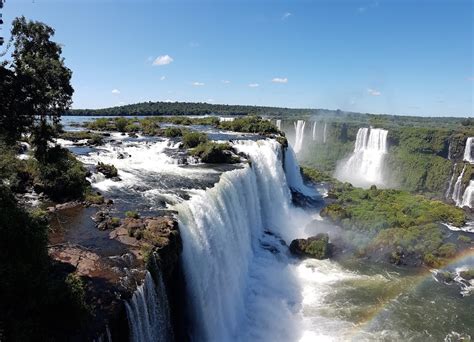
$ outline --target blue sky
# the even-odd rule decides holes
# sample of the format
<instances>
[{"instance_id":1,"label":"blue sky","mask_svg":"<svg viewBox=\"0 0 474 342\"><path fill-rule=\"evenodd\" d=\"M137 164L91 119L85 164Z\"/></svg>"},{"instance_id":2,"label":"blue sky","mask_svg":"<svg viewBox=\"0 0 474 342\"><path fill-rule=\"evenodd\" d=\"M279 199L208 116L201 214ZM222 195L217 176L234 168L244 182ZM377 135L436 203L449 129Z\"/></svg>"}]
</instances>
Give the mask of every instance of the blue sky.
<instances>
[{"instance_id":1,"label":"blue sky","mask_svg":"<svg viewBox=\"0 0 474 342\"><path fill-rule=\"evenodd\" d=\"M47 23L56 29L55 40L65 45L63 52L67 66L73 70L74 108L97 108L146 101L196 101L200 102L322 108L377 113L464 116L473 115L474 55L473 0L449 0L411 1L405 0L287 1L142 1L7 0L3 12L5 23L2 33L7 36L8 25L15 16L21 15Z\"/></svg>"}]
</instances>

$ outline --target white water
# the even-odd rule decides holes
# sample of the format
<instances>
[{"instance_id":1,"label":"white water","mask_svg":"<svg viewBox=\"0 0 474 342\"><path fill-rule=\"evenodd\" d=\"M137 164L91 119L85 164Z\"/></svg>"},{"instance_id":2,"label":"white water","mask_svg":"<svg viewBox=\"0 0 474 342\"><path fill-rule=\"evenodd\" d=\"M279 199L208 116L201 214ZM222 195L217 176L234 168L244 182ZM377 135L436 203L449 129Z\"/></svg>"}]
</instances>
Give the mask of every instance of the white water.
<instances>
[{"instance_id":1,"label":"white water","mask_svg":"<svg viewBox=\"0 0 474 342\"><path fill-rule=\"evenodd\" d=\"M323 339L341 334L337 327L347 325L335 318L325 319L323 326L318 307L323 305L322 298L331 288L330 284L336 282L342 270L331 275L330 271L336 269L336 265L329 261L297 262L288 256L287 246L282 246L277 236L281 236L287 243L294 238L307 236L304 227L311 217L302 210L292 206L288 182L281 164L281 147L274 141L266 140L257 142L243 141L234 145L237 150L250 156L252 164L223 174L219 182L211 189L198 191L191 199L177 206L179 222L183 239L183 263L192 312L191 334L195 341L303 341L312 336ZM325 276L315 276L314 269L323 267ZM264 245L271 245L279 251L274 254L265 249ZM275 235L265 234L266 229Z\"/></svg>"},{"instance_id":2,"label":"white water","mask_svg":"<svg viewBox=\"0 0 474 342\"><path fill-rule=\"evenodd\" d=\"M172 340L172 333L169 314L169 307L165 289L160 273L159 283L156 287L151 276L147 271L144 283L137 288L130 301L125 303L130 332L130 340L134 342L166 342Z\"/></svg>"},{"instance_id":3,"label":"white water","mask_svg":"<svg viewBox=\"0 0 474 342\"><path fill-rule=\"evenodd\" d=\"M474 142L474 137L468 137L466 141L466 144L464 152L464 156L463 160L468 162L472 164L474 163L474 159L472 155L472 146Z\"/></svg>"},{"instance_id":4,"label":"white water","mask_svg":"<svg viewBox=\"0 0 474 342\"><path fill-rule=\"evenodd\" d=\"M287 183L290 189L301 193L309 197L315 197L319 195L314 189L305 185L302 178L299 164L298 164L295 153L290 146L285 150L284 166L284 170L286 175Z\"/></svg>"},{"instance_id":5,"label":"white water","mask_svg":"<svg viewBox=\"0 0 474 342\"><path fill-rule=\"evenodd\" d=\"M304 139L304 135L305 121L303 120L296 120L298 121L294 123L295 131L295 142L293 148L295 153L299 153L301 150Z\"/></svg>"},{"instance_id":6,"label":"white water","mask_svg":"<svg viewBox=\"0 0 474 342\"><path fill-rule=\"evenodd\" d=\"M387 153L387 137L388 131L383 129L365 128L360 128L357 134L354 151L347 161L339 164L335 173L336 178L341 180L351 182L354 186L367 187L372 185L383 186L384 182L383 171L384 173L384 158Z\"/></svg>"},{"instance_id":7,"label":"white water","mask_svg":"<svg viewBox=\"0 0 474 342\"><path fill-rule=\"evenodd\" d=\"M445 198L448 199L451 193L452 188L455 176L455 172L457 167L457 163L456 162L453 166L452 175L448 184L448 186L447 190L445 194Z\"/></svg>"},{"instance_id":8,"label":"white water","mask_svg":"<svg viewBox=\"0 0 474 342\"><path fill-rule=\"evenodd\" d=\"M462 203L462 180L466 167L466 165L464 165L464 166L461 173L458 177L456 182L454 186L453 195L452 193L452 198L456 205L456 206L460 206Z\"/></svg>"},{"instance_id":9,"label":"white water","mask_svg":"<svg viewBox=\"0 0 474 342\"><path fill-rule=\"evenodd\" d=\"M466 206L470 208L472 208L474 197L474 180L470 180L469 184L465 190L462 198L461 207L465 207Z\"/></svg>"},{"instance_id":10,"label":"white water","mask_svg":"<svg viewBox=\"0 0 474 342\"><path fill-rule=\"evenodd\" d=\"M313 123L312 132L312 140L315 141L317 137L317 132L316 134L317 130L316 132L317 128L317 122L315 122Z\"/></svg>"},{"instance_id":11,"label":"white water","mask_svg":"<svg viewBox=\"0 0 474 342\"><path fill-rule=\"evenodd\" d=\"M279 119L276 120L276 125L279 131L280 129L281 131L281 120Z\"/></svg>"},{"instance_id":12,"label":"white water","mask_svg":"<svg viewBox=\"0 0 474 342\"><path fill-rule=\"evenodd\" d=\"M323 143L325 144L327 141L327 124L325 121L323 132Z\"/></svg>"}]
</instances>

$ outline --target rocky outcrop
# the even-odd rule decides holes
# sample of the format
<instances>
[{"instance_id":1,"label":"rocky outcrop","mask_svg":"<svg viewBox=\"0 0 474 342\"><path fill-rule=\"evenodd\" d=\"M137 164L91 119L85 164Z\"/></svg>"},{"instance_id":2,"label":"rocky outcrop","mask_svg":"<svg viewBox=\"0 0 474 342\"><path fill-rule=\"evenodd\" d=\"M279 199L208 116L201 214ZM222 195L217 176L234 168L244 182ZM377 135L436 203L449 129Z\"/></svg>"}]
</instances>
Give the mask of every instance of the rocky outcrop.
<instances>
[{"instance_id":1,"label":"rocky outcrop","mask_svg":"<svg viewBox=\"0 0 474 342\"><path fill-rule=\"evenodd\" d=\"M120 219L111 217L106 207L99 211L95 208L82 208L77 204L50 208L51 215L55 215L61 223L69 224L67 232L54 239L54 244L49 246L49 254L53 261L69 274L72 273L80 278L85 287L85 301L91 312L87 327L71 337L71 341L96 340L106 340L109 335L113 341L129 341L129 330L125 302L130 300L139 285L143 283L148 270L157 284L162 276L170 304L170 316L175 338L181 340L183 336L183 300L184 287L179 261L182 245L177 222L172 215L159 217L129 218ZM94 242L86 246L75 240L79 233L104 236L95 248ZM94 229L97 233L86 233L90 229ZM70 216L60 216L68 211Z\"/></svg>"},{"instance_id":2,"label":"rocky outcrop","mask_svg":"<svg viewBox=\"0 0 474 342\"><path fill-rule=\"evenodd\" d=\"M303 257L319 259L325 259L330 257L331 253L331 245L329 242L329 238L328 234L320 233L315 236L304 239L296 239L292 241L289 248L291 252L295 255L299 257Z\"/></svg>"}]
</instances>

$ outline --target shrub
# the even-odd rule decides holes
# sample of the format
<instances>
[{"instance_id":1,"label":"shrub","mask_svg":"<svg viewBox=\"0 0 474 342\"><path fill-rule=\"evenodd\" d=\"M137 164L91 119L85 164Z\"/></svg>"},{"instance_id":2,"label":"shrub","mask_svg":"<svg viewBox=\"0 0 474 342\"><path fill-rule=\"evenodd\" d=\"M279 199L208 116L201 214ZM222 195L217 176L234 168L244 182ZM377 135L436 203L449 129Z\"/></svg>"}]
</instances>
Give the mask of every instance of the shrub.
<instances>
[{"instance_id":1,"label":"shrub","mask_svg":"<svg viewBox=\"0 0 474 342\"><path fill-rule=\"evenodd\" d=\"M129 218L133 218L138 219L140 216L138 212L136 211L126 211L125 215Z\"/></svg>"},{"instance_id":2,"label":"shrub","mask_svg":"<svg viewBox=\"0 0 474 342\"><path fill-rule=\"evenodd\" d=\"M123 117L120 117L115 119L115 125L116 129L120 132L125 132L128 124L128 120L127 119Z\"/></svg>"},{"instance_id":3,"label":"shrub","mask_svg":"<svg viewBox=\"0 0 474 342\"><path fill-rule=\"evenodd\" d=\"M273 123L268 120L265 120L258 116L248 116L244 117L237 118L232 121L221 121L218 126L223 129L238 132L258 133L263 134L276 133L274 134L280 133L278 129Z\"/></svg>"},{"instance_id":4,"label":"shrub","mask_svg":"<svg viewBox=\"0 0 474 342\"><path fill-rule=\"evenodd\" d=\"M167 137L173 138L175 137L182 136L183 134L183 132L180 128L176 127L167 127L164 131L164 135Z\"/></svg>"},{"instance_id":5,"label":"shrub","mask_svg":"<svg viewBox=\"0 0 474 342\"><path fill-rule=\"evenodd\" d=\"M193 148L198 146L199 144L204 143L208 141L208 137L205 133L195 132L186 132L183 136L183 137L182 141L185 148Z\"/></svg>"},{"instance_id":6,"label":"shrub","mask_svg":"<svg viewBox=\"0 0 474 342\"><path fill-rule=\"evenodd\" d=\"M106 178L110 178L117 177L118 175L118 171L115 166L111 164L107 164L100 162L99 161L96 167L97 171L103 174Z\"/></svg>"},{"instance_id":7,"label":"shrub","mask_svg":"<svg viewBox=\"0 0 474 342\"><path fill-rule=\"evenodd\" d=\"M233 155L232 151L232 147L227 143L206 142L200 144L190 153L201 158L202 162L207 163L236 163L240 162L240 158Z\"/></svg>"}]
</instances>

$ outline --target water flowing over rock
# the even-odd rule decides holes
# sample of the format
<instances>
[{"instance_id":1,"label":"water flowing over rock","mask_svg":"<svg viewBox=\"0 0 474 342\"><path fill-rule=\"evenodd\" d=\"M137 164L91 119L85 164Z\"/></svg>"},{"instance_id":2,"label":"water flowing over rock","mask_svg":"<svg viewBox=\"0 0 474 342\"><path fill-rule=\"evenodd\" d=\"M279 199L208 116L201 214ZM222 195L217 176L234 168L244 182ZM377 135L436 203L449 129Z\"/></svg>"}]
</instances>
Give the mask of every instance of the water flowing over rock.
<instances>
[{"instance_id":1,"label":"water flowing over rock","mask_svg":"<svg viewBox=\"0 0 474 342\"><path fill-rule=\"evenodd\" d=\"M472 153L472 146L474 142L474 137L468 137L466 141L466 145L465 147L463 160L468 162L472 164L474 163L474 159Z\"/></svg>"},{"instance_id":2,"label":"water flowing over rock","mask_svg":"<svg viewBox=\"0 0 474 342\"><path fill-rule=\"evenodd\" d=\"M292 206L290 193L282 164L282 146L273 140L255 142L247 141L238 142L234 146L237 150L250 156L251 165L225 173L214 187L207 190L198 190L190 200L178 205L179 223L183 239L183 264L190 302L192 322L191 333L195 341L214 341L295 340L300 333L296 326L298 322L291 304L299 300L295 297L295 280L286 263L278 262L274 253L285 259L286 247L276 242L270 252L268 246L278 235L287 241L302 234L301 229L309 219L303 212ZM298 220L304 220L297 225ZM263 241L266 248L262 248Z\"/></svg>"},{"instance_id":3,"label":"water flowing over rock","mask_svg":"<svg viewBox=\"0 0 474 342\"><path fill-rule=\"evenodd\" d=\"M312 132L312 140L315 141L317 137L316 131L317 127L317 122L315 122L313 123Z\"/></svg>"},{"instance_id":4,"label":"water flowing over rock","mask_svg":"<svg viewBox=\"0 0 474 342\"><path fill-rule=\"evenodd\" d=\"M296 159L296 156L292 148L289 145L285 150L284 164L284 168L288 185L293 191L296 191L308 197L316 197L317 195L316 191L312 188L305 185L302 178L299 165Z\"/></svg>"},{"instance_id":5,"label":"water flowing over rock","mask_svg":"<svg viewBox=\"0 0 474 342\"><path fill-rule=\"evenodd\" d=\"M158 283L156 286L150 273L147 273L143 284L138 287L129 303L126 303L126 308L130 331L130 340L134 342L166 342L172 340L172 334L169 313L168 301L163 281L160 273Z\"/></svg>"},{"instance_id":6,"label":"water flowing over rock","mask_svg":"<svg viewBox=\"0 0 474 342\"><path fill-rule=\"evenodd\" d=\"M458 177L456 182L454 186L453 195L452 193L452 198L456 205L456 206L460 206L462 203L462 180L466 167L466 165L464 165L464 166L461 173Z\"/></svg>"},{"instance_id":7,"label":"water flowing over rock","mask_svg":"<svg viewBox=\"0 0 474 342\"><path fill-rule=\"evenodd\" d=\"M304 139L304 135L305 121L303 120L296 120L298 121L294 123L295 131L295 143L293 148L294 148L295 153L299 153L301 150Z\"/></svg>"},{"instance_id":8,"label":"water flowing over rock","mask_svg":"<svg viewBox=\"0 0 474 342\"><path fill-rule=\"evenodd\" d=\"M327 141L327 124L325 121L323 132L323 143L325 144Z\"/></svg>"},{"instance_id":9,"label":"water flowing over rock","mask_svg":"<svg viewBox=\"0 0 474 342\"><path fill-rule=\"evenodd\" d=\"M281 119L277 119L276 121L276 125L279 131L280 129L281 131Z\"/></svg>"},{"instance_id":10,"label":"water flowing over rock","mask_svg":"<svg viewBox=\"0 0 474 342\"><path fill-rule=\"evenodd\" d=\"M448 199L451 193L455 176L455 172L457 167L457 163L456 162L453 166L452 175L448 184L448 186L447 190L445 194L445 198Z\"/></svg>"},{"instance_id":11,"label":"water flowing over rock","mask_svg":"<svg viewBox=\"0 0 474 342\"><path fill-rule=\"evenodd\" d=\"M468 206L466 207L472 208L472 206L474 198L474 180L470 180L469 184L465 190L462 198L461 207Z\"/></svg>"},{"instance_id":12,"label":"water flowing over rock","mask_svg":"<svg viewBox=\"0 0 474 342\"><path fill-rule=\"evenodd\" d=\"M358 131L355 144L354 152L346 162L339 165L335 173L336 178L341 180L350 182L356 186L367 187L371 185L384 186L384 158L387 153L387 139L388 131L383 129L365 128L360 128Z\"/></svg>"}]
</instances>

